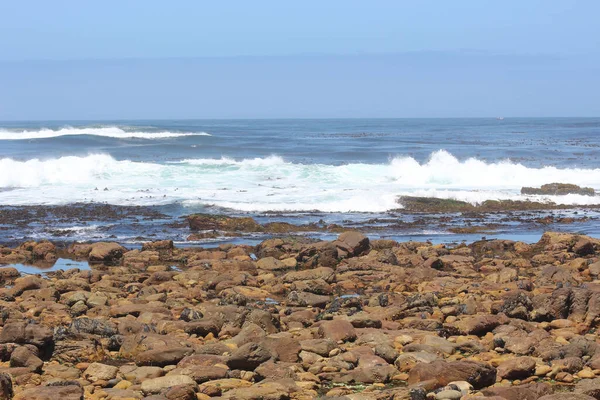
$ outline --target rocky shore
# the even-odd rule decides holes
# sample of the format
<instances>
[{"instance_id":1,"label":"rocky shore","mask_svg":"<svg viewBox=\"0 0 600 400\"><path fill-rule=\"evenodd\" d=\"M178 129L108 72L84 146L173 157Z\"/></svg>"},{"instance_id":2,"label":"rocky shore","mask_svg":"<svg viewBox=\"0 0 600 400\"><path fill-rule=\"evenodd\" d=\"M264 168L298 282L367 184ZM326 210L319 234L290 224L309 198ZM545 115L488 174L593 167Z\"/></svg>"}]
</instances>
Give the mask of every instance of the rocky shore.
<instances>
[{"instance_id":1,"label":"rocky shore","mask_svg":"<svg viewBox=\"0 0 600 400\"><path fill-rule=\"evenodd\" d=\"M28 242L15 247L0 247L0 264L53 263L58 257L89 261L90 270L73 269L26 276L10 265L0 268L0 399L152 399L156 400L245 399L396 399L585 400L600 399L600 341L597 330L600 320L600 240L580 235L547 232L536 245L504 240L480 241L453 247L428 243L371 240L357 231L347 231L331 242L294 238L270 238L257 246L225 245L212 249L176 248L171 241L147 242L141 249L129 250L116 243L73 244L63 248L48 242ZM196 229L220 229L233 221L196 220Z\"/></svg>"}]
</instances>

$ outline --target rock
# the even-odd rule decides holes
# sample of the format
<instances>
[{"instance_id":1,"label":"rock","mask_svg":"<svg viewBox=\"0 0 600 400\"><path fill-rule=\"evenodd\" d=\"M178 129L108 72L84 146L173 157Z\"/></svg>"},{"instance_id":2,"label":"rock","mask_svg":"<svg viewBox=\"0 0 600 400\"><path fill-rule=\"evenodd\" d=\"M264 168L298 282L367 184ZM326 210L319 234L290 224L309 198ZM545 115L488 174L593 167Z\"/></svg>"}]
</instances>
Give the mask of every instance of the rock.
<instances>
[{"instance_id":1,"label":"rock","mask_svg":"<svg viewBox=\"0 0 600 400\"><path fill-rule=\"evenodd\" d=\"M164 348L144 351L136 355L134 359L137 365L142 366L159 366L163 367L167 365L175 365L186 356L191 354L193 350L189 348L176 347L174 348Z\"/></svg>"},{"instance_id":2,"label":"rock","mask_svg":"<svg viewBox=\"0 0 600 400\"><path fill-rule=\"evenodd\" d=\"M65 400L84 400L84 392L82 386L72 384L71 385L61 386L40 386L25 390L15 395L13 400L58 400L56 399Z\"/></svg>"},{"instance_id":3,"label":"rock","mask_svg":"<svg viewBox=\"0 0 600 400\"><path fill-rule=\"evenodd\" d=\"M542 396L536 400L595 400L595 398L584 394L569 393L565 392L566 393L560 393Z\"/></svg>"},{"instance_id":4,"label":"rock","mask_svg":"<svg viewBox=\"0 0 600 400\"><path fill-rule=\"evenodd\" d=\"M145 380L150 379L156 378L160 377L164 375L164 370L159 367L146 366L144 367L138 367L128 372L124 373L125 378L130 381L134 383L139 383Z\"/></svg>"},{"instance_id":5,"label":"rock","mask_svg":"<svg viewBox=\"0 0 600 400\"><path fill-rule=\"evenodd\" d=\"M146 394L156 394L160 392L165 389L170 388L181 385L187 386L196 387L196 383L191 377L184 375L170 375L161 377L144 380L141 384L141 390Z\"/></svg>"},{"instance_id":6,"label":"rock","mask_svg":"<svg viewBox=\"0 0 600 400\"><path fill-rule=\"evenodd\" d=\"M197 400L195 390L195 386L185 385L177 385L179 386L174 386L170 388L170 389L166 391L165 396L168 400Z\"/></svg>"},{"instance_id":7,"label":"rock","mask_svg":"<svg viewBox=\"0 0 600 400\"><path fill-rule=\"evenodd\" d=\"M298 356L301 350L301 345L296 339L284 337L267 337L261 341L261 345L270 350L278 361L294 363L300 360Z\"/></svg>"},{"instance_id":8,"label":"rock","mask_svg":"<svg viewBox=\"0 0 600 400\"><path fill-rule=\"evenodd\" d=\"M0 267L0 282L10 281L20 277L20 273L16 268L12 267Z\"/></svg>"},{"instance_id":9,"label":"rock","mask_svg":"<svg viewBox=\"0 0 600 400\"><path fill-rule=\"evenodd\" d=\"M216 366L209 366L193 365L187 367L182 370L183 374L187 375L191 377L198 383L203 383L209 381L226 378L228 370L227 368Z\"/></svg>"},{"instance_id":10,"label":"rock","mask_svg":"<svg viewBox=\"0 0 600 400\"><path fill-rule=\"evenodd\" d=\"M349 321L343 320L338 319L338 320L327 321L323 321L319 327L318 332L319 336L323 338L330 339L336 342L341 341L345 342L350 341L354 341L357 337L355 329Z\"/></svg>"},{"instance_id":11,"label":"rock","mask_svg":"<svg viewBox=\"0 0 600 400\"><path fill-rule=\"evenodd\" d=\"M96 362L89 365L87 369L84 372L84 377L91 382L95 382L98 380L103 380L108 381L115 378L118 372L118 368L114 366L98 363Z\"/></svg>"},{"instance_id":12,"label":"rock","mask_svg":"<svg viewBox=\"0 0 600 400\"><path fill-rule=\"evenodd\" d=\"M545 395L552 394L553 390L549 384L545 383L532 383L516 386L497 386L483 389L482 392L486 397L491 397L495 396L509 400L536 400Z\"/></svg>"},{"instance_id":13,"label":"rock","mask_svg":"<svg viewBox=\"0 0 600 400\"><path fill-rule=\"evenodd\" d=\"M460 400L462 396L461 392L457 390L444 390L439 392L435 395L435 399L438 400Z\"/></svg>"},{"instance_id":14,"label":"rock","mask_svg":"<svg viewBox=\"0 0 600 400\"><path fill-rule=\"evenodd\" d=\"M439 361L435 361L430 363L418 363L409 373L408 383L411 384L432 380L434 387L442 387L453 381L466 381L472 385L476 390L494 384L496 380L496 369L486 364L470 361L455 361L451 362Z\"/></svg>"},{"instance_id":15,"label":"rock","mask_svg":"<svg viewBox=\"0 0 600 400\"><path fill-rule=\"evenodd\" d=\"M43 361L34 354L27 347L21 346L14 350L11 355L10 360L10 368L16 368L23 367L28 369L33 372L39 373L44 365Z\"/></svg>"},{"instance_id":16,"label":"rock","mask_svg":"<svg viewBox=\"0 0 600 400\"><path fill-rule=\"evenodd\" d=\"M73 320L69 327L69 331L76 334L88 334L97 335L103 337L110 337L118 333L116 327L113 322L106 321L99 319L94 319L86 317L81 317Z\"/></svg>"},{"instance_id":17,"label":"rock","mask_svg":"<svg viewBox=\"0 0 600 400\"><path fill-rule=\"evenodd\" d=\"M89 253L88 258L90 262L103 263L109 265L114 265L119 262L124 253L127 250L121 246L117 243L107 242L99 242L93 244Z\"/></svg>"},{"instance_id":18,"label":"rock","mask_svg":"<svg viewBox=\"0 0 600 400\"><path fill-rule=\"evenodd\" d=\"M552 183L548 184L543 184L540 188L526 187L522 187L521 194L534 195L559 195L576 194L590 196L595 196L595 192L593 188L587 187L581 187L577 185L573 184L563 183Z\"/></svg>"},{"instance_id":19,"label":"rock","mask_svg":"<svg viewBox=\"0 0 600 400\"><path fill-rule=\"evenodd\" d=\"M583 394L595 398L596 400L600 399L600 377L592 379L581 379L575 386L574 392L578 394Z\"/></svg>"},{"instance_id":20,"label":"rock","mask_svg":"<svg viewBox=\"0 0 600 400\"><path fill-rule=\"evenodd\" d=\"M369 239L365 236L359 232L355 231L349 231L341 234L338 238L334 243L337 247L350 256L358 256L363 254L368 251L369 247Z\"/></svg>"},{"instance_id":21,"label":"rock","mask_svg":"<svg viewBox=\"0 0 600 400\"><path fill-rule=\"evenodd\" d=\"M269 349L262 345L257 343L247 343L242 346L233 352L227 362L228 366L233 369L238 369L252 371L262 363L272 358L273 355Z\"/></svg>"},{"instance_id":22,"label":"rock","mask_svg":"<svg viewBox=\"0 0 600 400\"><path fill-rule=\"evenodd\" d=\"M585 238L581 238L577 240L577 241L573 246L572 251L580 256L584 256L592 254L595 252L594 245L589 239Z\"/></svg>"},{"instance_id":23,"label":"rock","mask_svg":"<svg viewBox=\"0 0 600 400\"><path fill-rule=\"evenodd\" d=\"M266 257L257 261L256 266L260 269L270 271L281 271L290 269L290 267L283 262L273 257Z\"/></svg>"},{"instance_id":24,"label":"rock","mask_svg":"<svg viewBox=\"0 0 600 400\"><path fill-rule=\"evenodd\" d=\"M234 400L252 400L256 399L269 400L286 400L290 399L289 391L284 385L278 382L269 382L265 383L262 383L241 389L234 389L227 392L223 395L223 399Z\"/></svg>"},{"instance_id":25,"label":"rock","mask_svg":"<svg viewBox=\"0 0 600 400\"><path fill-rule=\"evenodd\" d=\"M498 326L509 321L505 316L499 315L480 315L476 316L463 318L453 324L459 331L462 335L469 335L469 334L481 336L488 332L490 332Z\"/></svg>"},{"instance_id":26,"label":"rock","mask_svg":"<svg viewBox=\"0 0 600 400\"><path fill-rule=\"evenodd\" d=\"M337 346L336 342L330 339L308 339L300 342L301 350L310 352L318 354L324 357L328 357L331 351L338 347Z\"/></svg>"},{"instance_id":27,"label":"rock","mask_svg":"<svg viewBox=\"0 0 600 400\"><path fill-rule=\"evenodd\" d=\"M261 232L265 229L253 219L249 217L230 217L222 215L200 214L195 214L187 217L188 224L191 230L196 231L216 230L234 232Z\"/></svg>"},{"instance_id":28,"label":"rock","mask_svg":"<svg viewBox=\"0 0 600 400\"><path fill-rule=\"evenodd\" d=\"M5 325L0 335L0 343L32 344L40 348L47 346L51 346L53 341L53 332L49 328L36 324L29 324L25 322L13 322Z\"/></svg>"},{"instance_id":29,"label":"rock","mask_svg":"<svg viewBox=\"0 0 600 400\"><path fill-rule=\"evenodd\" d=\"M519 357L507 360L500 363L497 368L497 374L499 378L508 379L521 379L526 378L532 375L535 371L536 363L534 359L530 357Z\"/></svg>"},{"instance_id":30,"label":"rock","mask_svg":"<svg viewBox=\"0 0 600 400\"><path fill-rule=\"evenodd\" d=\"M0 373L0 400L11 400L13 397L13 388L11 376L7 373Z\"/></svg>"}]
</instances>

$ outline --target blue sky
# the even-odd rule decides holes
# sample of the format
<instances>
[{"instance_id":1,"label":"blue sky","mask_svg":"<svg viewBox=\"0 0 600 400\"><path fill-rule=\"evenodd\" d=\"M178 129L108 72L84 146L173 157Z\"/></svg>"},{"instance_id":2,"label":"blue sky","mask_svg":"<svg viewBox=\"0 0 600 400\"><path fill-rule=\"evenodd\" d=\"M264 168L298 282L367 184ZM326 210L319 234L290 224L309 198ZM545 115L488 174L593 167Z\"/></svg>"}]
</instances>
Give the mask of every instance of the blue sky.
<instances>
[{"instance_id":1,"label":"blue sky","mask_svg":"<svg viewBox=\"0 0 600 400\"><path fill-rule=\"evenodd\" d=\"M237 118L318 117L568 116L600 116L600 102L596 101L600 90L600 2L593 0L463 1L252 1L105 1L101 2L24 0L0 2L0 119Z\"/></svg>"}]
</instances>

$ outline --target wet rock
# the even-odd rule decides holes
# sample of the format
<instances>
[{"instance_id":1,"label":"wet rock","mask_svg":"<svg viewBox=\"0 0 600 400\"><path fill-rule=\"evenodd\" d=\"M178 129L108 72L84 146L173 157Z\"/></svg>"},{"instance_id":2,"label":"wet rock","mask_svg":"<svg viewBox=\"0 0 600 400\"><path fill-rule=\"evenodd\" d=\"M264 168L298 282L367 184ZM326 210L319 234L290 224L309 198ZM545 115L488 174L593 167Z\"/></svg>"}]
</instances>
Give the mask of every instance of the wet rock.
<instances>
[{"instance_id":1,"label":"wet rock","mask_svg":"<svg viewBox=\"0 0 600 400\"><path fill-rule=\"evenodd\" d=\"M595 192L593 188L585 187L581 187L577 185L573 184L563 183L553 183L549 184L543 184L540 188L526 187L521 188L521 194L534 195L561 195L574 194L590 196L595 196Z\"/></svg>"},{"instance_id":2,"label":"wet rock","mask_svg":"<svg viewBox=\"0 0 600 400\"><path fill-rule=\"evenodd\" d=\"M242 217L238 218L221 215L199 214L187 216L187 221L191 230L195 231L218 230L222 231L253 232L259 232L263 231L263 227L250 217Z\"/></svg>"}]
</instances>

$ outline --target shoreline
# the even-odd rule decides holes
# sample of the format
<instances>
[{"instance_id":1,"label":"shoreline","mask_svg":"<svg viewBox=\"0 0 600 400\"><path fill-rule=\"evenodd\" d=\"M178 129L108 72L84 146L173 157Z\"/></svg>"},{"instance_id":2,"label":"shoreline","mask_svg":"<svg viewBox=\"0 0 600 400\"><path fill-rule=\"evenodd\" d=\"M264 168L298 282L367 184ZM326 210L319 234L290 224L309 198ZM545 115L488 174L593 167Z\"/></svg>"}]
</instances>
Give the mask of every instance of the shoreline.
<instances>
[{"instance_id":1,"label":"shoreline","mask_svg":"<svg viewBox=\"0 0 600 400\"><path fill-rule=\"evenodd\" d=\"M295 237L266 239L256 246L223 244L216 248L180 247L167 240L148 242L139 249L128 249L115 242L75 243L63 249L49 242L29 242L10 248L0 246L0 264L51 262L62 257L81 261L80 268L60 269L41 274L22 274L10 265L0 268L3 326L0 335L0 383L8 373L17 400L42 391L50 396L85 394L86 398L140 398L157 394L169 399L333 398L362 399L412 399L493 396L515 399L564 391L589 394L600 379L600 342L596 330L600 322L600 240L577 234L546 232L536 244L503 240L486 240L454 245L372 239L356 231L344 231L331 241ZM200 222L227 223L251 222L212 218Z\"/></svg>"},{"instance_id":2,"label":"shoreline","mask_svg":"<svg viewBox=\"0 0 600 400\"><path fill-rule=\"evenodd\" d=\"M215 208L188 209L178 204L163 206L119 206L95 203L77 203L61 206L0 206L0 244L12 246L28 240L47 240L67 246L74 241L94 242L103 241L116 241L126 246L140 248L144 242L165 239L192 246L215 246L225 243L254 245L269 238L293 236L332 241L339 233L348 230L357 230L370 237L403 241L414 240L448 244L474 241L483 238L501 238L536 242L545 231L570 231L600 237L600 230L596 222L600 219L600 209L588 206L542 209L529 209L531 203L525 202L523 209L515 209L514 204L501 210L496 205L489 209L465 208L461 202L424 198L419 198L409 209L380 213L329 213L321 212L299 213L243 213ZM189 220L192 215L204 216L207 220L192 227Z\"/></svg>"}]
</instances>

